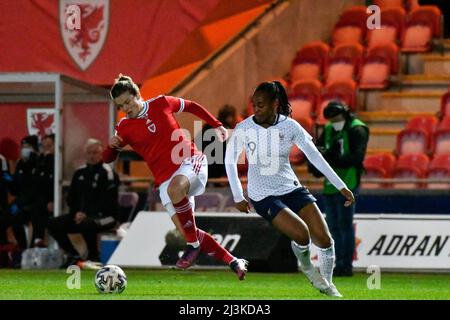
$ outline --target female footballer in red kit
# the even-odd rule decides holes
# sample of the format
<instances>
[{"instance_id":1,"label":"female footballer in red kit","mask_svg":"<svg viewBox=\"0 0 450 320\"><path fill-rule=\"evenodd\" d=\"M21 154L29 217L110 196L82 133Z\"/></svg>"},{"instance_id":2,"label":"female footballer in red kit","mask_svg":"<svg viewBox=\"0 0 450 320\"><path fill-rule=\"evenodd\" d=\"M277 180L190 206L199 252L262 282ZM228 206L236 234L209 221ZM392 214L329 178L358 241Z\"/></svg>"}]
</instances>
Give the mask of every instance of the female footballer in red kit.
<instances>
[{"instance_id":1,"label":"female footballer in red kit","mask_svg":"<svg viewBox=\"0 0 450 320\"><path fill-rule=\"evenodd\" d=\"M159 188L161 201L175 225L184 237L187 243L185 251L176 264L178 268L185 269L192 265L201 251L227 264L237 275L240 280L244 280L247 270L248 261L235 257L218 243L210 234L196 227L194 212L194 196L203 194L207 181L207 163L206 156L199 151L191 140L187 139L174 115L183 112L188 112L195 115L213 127L223 141L227 139L227 131L218 120L203 107L195 102L175 97L161 95L145 101L141 97L138 87L129 76L119 75L110 91L111 97L116 107L127 115L116 124L116 131L103 155L104 162L108 163L114 161L123 147L129 145L145 160L155 179L155 186Z\"/></svg>"}]
</instances>

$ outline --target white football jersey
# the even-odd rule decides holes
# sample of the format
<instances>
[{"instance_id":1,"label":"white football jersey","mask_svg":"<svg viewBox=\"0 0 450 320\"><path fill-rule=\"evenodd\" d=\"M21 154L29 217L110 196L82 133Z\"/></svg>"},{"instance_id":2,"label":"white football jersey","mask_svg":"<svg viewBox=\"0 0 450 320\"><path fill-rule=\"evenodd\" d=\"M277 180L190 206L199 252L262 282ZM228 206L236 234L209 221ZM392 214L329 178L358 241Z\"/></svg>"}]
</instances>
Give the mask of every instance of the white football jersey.
<instances>
[{"instance_id":1,"label":"white football jersey","mask_svg":"<svg viewBox=\"0 0 450 320\"><path fill-rule=\"evenodd\" d=\"M248 196L255 201L259 201L269 196L276 196L286 194L302 186L289 162L289 155L294 143L306 156L329 180L336 188L341 189L346 186L324 159L313 143L310 135L297 121L280 114L275 124L267 128L262 127L255 122L252 116L239 123L236 127L227 146L225 162L227 173L235 202L244 200L242 188L238 177L236 163L240 154L244 149L248 162Z\"/></svg>"}]
</instances>

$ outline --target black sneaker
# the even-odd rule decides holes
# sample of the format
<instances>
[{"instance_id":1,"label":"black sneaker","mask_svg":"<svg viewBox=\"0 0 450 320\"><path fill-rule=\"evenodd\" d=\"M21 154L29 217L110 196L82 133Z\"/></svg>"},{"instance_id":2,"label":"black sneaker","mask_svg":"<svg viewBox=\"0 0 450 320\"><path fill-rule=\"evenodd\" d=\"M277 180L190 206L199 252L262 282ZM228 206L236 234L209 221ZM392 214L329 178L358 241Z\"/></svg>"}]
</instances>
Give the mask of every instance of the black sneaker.
<instances>
[{"instance_id":1,"label":"black sneaker","mask_svg":"<svg viewBox=\"0 0 450 320\"><path fill-rule=\"evenodd\" d=\"M244 280L247 272L248 270L248 261L244 259L236 259L230 263L230 268L236 273L239 280Z\"/></svg>"},{"instance_id":2,"label":"black sneaker","mask_svg":"<svg viewBox=\"0 0 450 320\"><path fill-rule=\"evenodd\" d=\"M176 264L177 267L183 269L189 268L195 261L197 258L200 252L200 246L196 248L190 245L187 245L185 250L181 258L179 258Z\"/></svg>"}]
</instances>

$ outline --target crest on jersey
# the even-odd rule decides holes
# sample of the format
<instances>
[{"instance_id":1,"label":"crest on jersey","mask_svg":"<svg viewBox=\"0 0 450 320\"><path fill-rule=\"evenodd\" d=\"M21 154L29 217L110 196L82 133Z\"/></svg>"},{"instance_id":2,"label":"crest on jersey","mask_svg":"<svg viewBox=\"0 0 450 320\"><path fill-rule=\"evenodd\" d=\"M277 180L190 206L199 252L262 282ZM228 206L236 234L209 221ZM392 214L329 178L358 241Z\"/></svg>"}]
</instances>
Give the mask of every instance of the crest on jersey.
<instances>
[{"instance_id":1,"label":"crest on jersey","mask_svg":"<svg viewBox=\"0 0 450 320\"><path fill-rule=\"evenodd\" d=\"M27 126L29 135L38 135L41 139L45 136L51 134L55 132L54 113L54 108L31 108L27 110Z\"/></svg>"},{"instance_id":2,"label":"crest on jersey","mask_svg":"<svg viewBox=\"0 0 450 320\"><path fill-rule=\"evenodd\" d=\"M83 71L87 69L97 57L101 50L105 41L109 24L109 0L59 0L59 10L60 28L64 44L71 57L79 67Z\"/></svg>"},{"instance_id":3,"label":"crest on jersey","mask_svg":"<svg viewBox=\"0 0 450 320\"><path fill-rule=\"evenodd\" d=\"M156 129L156 127L154 123L151 123L153 122L149 119L147 119L146 123L147 127L150 132L155 133Z\"/></svg>"}]
</instances>

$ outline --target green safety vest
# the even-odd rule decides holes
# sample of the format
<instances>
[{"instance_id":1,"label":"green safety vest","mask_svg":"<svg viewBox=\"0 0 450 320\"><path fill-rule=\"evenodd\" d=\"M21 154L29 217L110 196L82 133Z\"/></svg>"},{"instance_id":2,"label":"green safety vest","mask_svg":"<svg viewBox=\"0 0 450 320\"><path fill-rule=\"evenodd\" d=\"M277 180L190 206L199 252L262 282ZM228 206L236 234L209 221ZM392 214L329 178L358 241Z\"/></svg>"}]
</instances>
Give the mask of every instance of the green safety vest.
<instances>
[{"instance_id":1,"label":"green safety vest","mask_svg":"<svg viewBox=\"0 0 450 320\"><path fill-rule=\"evenodd\" d=\"M330 149L336 139L340 146L341 155L345 156L350 153L348 133L349 129L358 126L362 126L367 127L365 123L358 119L353 119L351 123L349 124L346 123L344 127L341 131L335 131L331 123L326 124L324 128L324 136L325 148L326 150ZM360 168L353 166L352 167L342 168L333 168L337 174L345 183L350 190L352 190L358 186L359 182ZM335 194L339 192L326 178L324 181L324 188L323 193L328 195Z\"/></svg>"}]
</instances>

